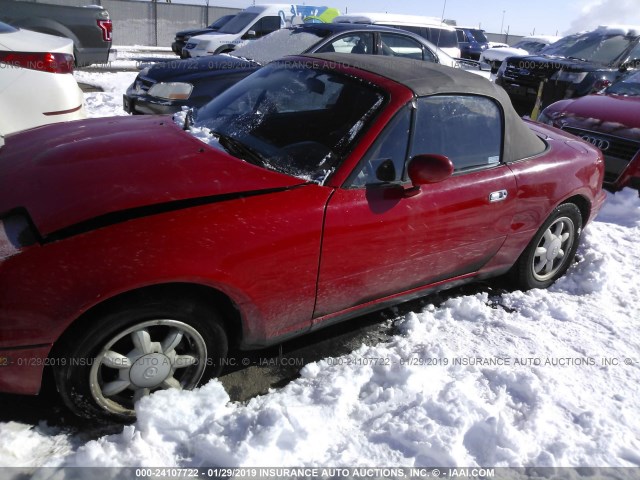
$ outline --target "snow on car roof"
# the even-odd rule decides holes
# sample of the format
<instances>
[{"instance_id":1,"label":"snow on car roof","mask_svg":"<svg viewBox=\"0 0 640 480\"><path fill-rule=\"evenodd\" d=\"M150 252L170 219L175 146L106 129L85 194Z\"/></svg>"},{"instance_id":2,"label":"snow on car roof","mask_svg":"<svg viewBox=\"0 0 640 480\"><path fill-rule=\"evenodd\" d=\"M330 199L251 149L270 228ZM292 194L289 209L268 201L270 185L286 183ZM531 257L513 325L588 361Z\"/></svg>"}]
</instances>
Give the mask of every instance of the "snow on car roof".
<instances>
[{"instance_id":1,"label":"snow on car roof","mask_svg":"<svg viewBox=\"0 0 640 480\"><path fill-rule=\"evenodd\" d=\"M624 25L601 25L597 27L596 31L604 33L617 34L621 35L634 36L640 36L640 26Z\"/></svg>"},{"instance_id":2,"label":"snow on car roof","mask_svg":"<svg viewBox=\"0 0 640 480\"><path fill-rule=\"evenodd\" d=\"M535 35L531 36L526 36L519 40L522 41L534 41L544 43L553 43L563 37L558 36L548 35L547 35Z\"/></svg>"},{"instance_id":3,"label":"snow on car roof","mask_svg":"<svg viewBox=\"0 0 640 480\"><path fill-rule=\"evenodd\" d=\"M445 24L439 17L433 17L416 15L400 14L374 13L365 13L360 13L346 14L338 16L333 19L333 23L378 23L382 22L408 26L435 26L444 28L448 30L455 30L452 26Z\"/></svg>"},{"instance_id":4,"label":"snow on car roof","mask_svg":"<svg viewBox=\"0 0 640 480\"><path fill-rule=\"evenodd\" d=\"M536 155L545 150L546 146L538 136L530 130L515 111L509 98L504 90L486 79L466 71L423 61L377 55L357 55L337 53L307 54L303 57L315 58L336 64L352 67L373 73L404 85L410 89L418 96L461 93L491 97L501 104L505 117L505 136L503 160L507 163Z\"/></svg>"}]
</instances>

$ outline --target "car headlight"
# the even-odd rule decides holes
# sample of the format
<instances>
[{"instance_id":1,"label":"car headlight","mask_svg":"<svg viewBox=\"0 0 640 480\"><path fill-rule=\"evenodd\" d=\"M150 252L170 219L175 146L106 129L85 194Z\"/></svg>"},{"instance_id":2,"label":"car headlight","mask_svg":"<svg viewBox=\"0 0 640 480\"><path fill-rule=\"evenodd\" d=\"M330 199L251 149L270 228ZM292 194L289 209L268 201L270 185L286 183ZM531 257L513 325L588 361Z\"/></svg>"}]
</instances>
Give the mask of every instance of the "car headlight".
<instances>
[{"instance_id":1,"label":"car headlight","mask_svg":"<svg viewBox=\"0 0 640 480\"><path fill-rule=\"evenodd\" d=\"M562 81L575 84L579 84L585 79L589 72L573 72L560 70L551 76L550 80L554 81Z\"/></svg>"},{"instance_id":2,"label":"car headlight","mask_svg":"<svg viewBox=\"0 0 640 480\"><path fill-rule=\"evenodd\" d=\"M171 100L185 100L189 98L193 89L193 85L189 83L177 82L169 82L167 83L158 83L154 85L149 89L148 94L155 97Z\"/></svg>"},{"instance_id":3,"label":"car headlight","mask_svg":"<svg viewBox=\"0 0 640 480\"><path fill-rule=\"evenodd\" d=\"M19 253L24 248L37 243L37 238L31 226L29 221L25 216L15 213L0 219L0 262L1 262Z\"/></svg>"}]
</instances>

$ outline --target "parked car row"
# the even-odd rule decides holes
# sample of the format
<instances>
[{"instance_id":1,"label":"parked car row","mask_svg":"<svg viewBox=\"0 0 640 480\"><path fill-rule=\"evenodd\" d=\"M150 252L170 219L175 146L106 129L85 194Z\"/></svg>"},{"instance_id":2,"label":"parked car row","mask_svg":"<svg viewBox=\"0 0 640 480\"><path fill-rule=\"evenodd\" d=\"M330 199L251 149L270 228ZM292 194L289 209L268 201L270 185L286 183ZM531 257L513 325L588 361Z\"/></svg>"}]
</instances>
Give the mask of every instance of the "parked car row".
<instances>
[{"instance_id":1,"label":"parked car row","mask_svg":"<svg viewBox=\"0 0 640 480\"><path fill-rule=\"evenodd\" d=\"M464 27L453 27L434 17L411 15L380 13L360 13L340 15L338 10L327 7L294 6L290 12L284 10L282 5L267 4L251 6L234 16L221 17L218 22L203 30L178 31L171 49L182 58L195 57L220 53L228 53L254 39L259 38L280 28L304 22L367 24L385 26L403 29L419 35L452 57L478 60L482 51L493 46L508 46L504 44L491 44L481 29ZM318 11L318 15L298 15L301 8L310 13L309 9Z\"/></svg>"},{"instance_id":2,"label":"parked car row","mask_svg":"<svg viewBox=\"0 0 640 480\"><path fill-rule=\"evenodd\" d=\"M637 69L640 64L640 27L610 27L602 26L593 31L578 33L567 36L544 48L534 55L511 57L503 61L497 73L496 82L506 90L513 102L520 105L530 113L538 97L543 108L558 100L582 96L602 90L617 80L628 70Z\"/></svg>"},{"instance_id":3,"label":"parked car row","mask_svg":"<svg viewBox=\"0 0 640 480\"><path fill-rule=\"evenodd\" d=\"M183 106L192 107L202 106L227 88L275 59L292 54L333 52L408 58L456 67L461 64L420 36L404 30L368 24L348 23L313 23L278 30L269 35L238 48L229 54L209 56L157 64L142 71L123 96L124 111L135 114L172 113L180 110ZM472 64L470 68L478 68L478 64Z\"/></svg>"}]
</instances>

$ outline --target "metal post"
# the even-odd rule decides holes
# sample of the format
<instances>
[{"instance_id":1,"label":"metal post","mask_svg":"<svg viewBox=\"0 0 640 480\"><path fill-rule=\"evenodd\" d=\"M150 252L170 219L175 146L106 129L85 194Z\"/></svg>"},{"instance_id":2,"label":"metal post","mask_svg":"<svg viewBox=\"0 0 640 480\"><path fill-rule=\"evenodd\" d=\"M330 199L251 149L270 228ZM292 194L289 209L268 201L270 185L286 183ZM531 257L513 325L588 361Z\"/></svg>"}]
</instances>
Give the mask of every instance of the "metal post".
<instances>
[{"instance_id":1,"label":"metal post","mask_svg":"<svg viewBox=\"0 0 640 480\"><path fill-rule=\"evenodd\" d=\"M154 37L155 41L154 46L158 46L158 15L157 4L157 0L153 0L153 9L154 29Z\"/></svg>"}]
</instances>

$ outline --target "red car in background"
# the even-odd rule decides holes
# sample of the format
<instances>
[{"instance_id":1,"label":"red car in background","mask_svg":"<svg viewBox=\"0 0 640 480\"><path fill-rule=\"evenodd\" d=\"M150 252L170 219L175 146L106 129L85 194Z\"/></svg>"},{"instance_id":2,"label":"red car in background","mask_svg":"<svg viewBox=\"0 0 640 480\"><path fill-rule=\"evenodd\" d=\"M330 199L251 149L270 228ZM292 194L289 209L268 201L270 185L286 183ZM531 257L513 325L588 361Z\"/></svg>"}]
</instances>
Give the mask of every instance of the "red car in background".
<instances>
[{"instance_id":1,"label":"red car in background","mask_svg":"<svg viewBox=\"0 0 640 480\"><path fill-rule=\"evenodd\" d=\"M191 115L179 118L144 116L95 119L45 127L6 137L0 157L0 391L35 395L50 368L61 397L80 416L131 419L136 400L160 388L190 389L220 372L230 342L249 349L267 345L440 289L508 273L521 288L545 288L570 267L583 228L597 213L605 197L601 187L604 169L602 154L593 146L560 131L519 119L504 91L473 73L408 59L332 53L290 57L263 67Z\"/></svg>"},{"instance_id":2,"label":"red car in background","mask_svg":"<svg viewBox=\"0 0 640 480\"><path fill-rule=\"evenodd\" d=\"M605 172L604 187L614 192L626 187L637 189L640 196L640 72L634 71L610 86L601 94L595 94L575 99L561 100L547 107L539 116L538 121L549 124L573 134L594 145L603 152L605 159Z\"/></svg>"}]
</instances>

